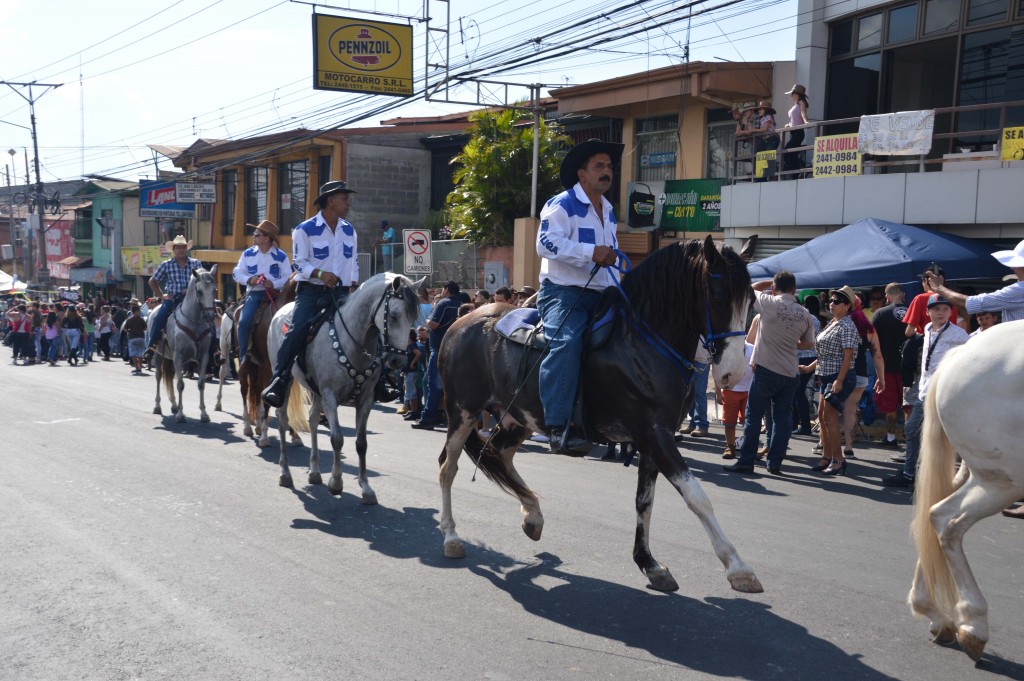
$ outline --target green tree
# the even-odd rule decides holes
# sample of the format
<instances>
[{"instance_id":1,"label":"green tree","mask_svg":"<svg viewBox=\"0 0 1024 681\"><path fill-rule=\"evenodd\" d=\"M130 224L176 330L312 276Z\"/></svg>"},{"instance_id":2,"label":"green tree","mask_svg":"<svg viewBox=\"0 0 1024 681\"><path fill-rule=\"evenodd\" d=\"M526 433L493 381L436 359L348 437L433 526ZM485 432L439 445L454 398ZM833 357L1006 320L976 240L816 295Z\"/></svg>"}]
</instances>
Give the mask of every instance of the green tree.
<instances>
[{"instance_id":1,"label":"green tree","mask_svg":"<svg viewBox=\"0 0 1024 681\"><path fill-rule=\"evenodd\" d=\"M470 115L470 140L452 163L459 166L453 175L455 188L447 197L453 234L481 245L512 245L514 219L531 215L530 202L534 127L520 111L504 110L499 112L483 111ZM540 125L539 149L538 202L541 206L550 197L562 190L558 177L560 162L572 141L553 126L548 126L542 121Z\"/></svg>"}]
</instances>

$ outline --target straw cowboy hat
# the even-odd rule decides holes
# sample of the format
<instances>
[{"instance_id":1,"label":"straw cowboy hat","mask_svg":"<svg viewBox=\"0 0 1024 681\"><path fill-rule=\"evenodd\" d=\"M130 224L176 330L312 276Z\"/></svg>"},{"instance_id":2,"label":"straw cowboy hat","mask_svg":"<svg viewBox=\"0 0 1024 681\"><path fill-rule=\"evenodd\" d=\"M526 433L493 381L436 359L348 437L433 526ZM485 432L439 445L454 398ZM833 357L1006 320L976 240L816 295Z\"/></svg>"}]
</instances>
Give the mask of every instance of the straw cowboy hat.
<instances>
[{"instance_id":1,"label":"straw cowboy hat","mask_svg":"<svg viewBox=\"0 0 1024 681\"><path fill-rule=\"evenodd\" d=\"M567 153L560 166L560 181L565 189L571 189L578 182L577 171L584 166L592 156L601 153L607 153L611 159L613 167L617 169L620 165L621 157L625 145L601 141L597 139L590 139L575 146Z\"/></svg>"},{"instance_id":2,"label":"straw cowboy hat","mask_svg":"<svg viewBox=\"0 0 1024 681\"><path fill-rule=\"evenodd\" d=\"M776 110L772 106L772 102L769 100L763 100L758 103L757 108L759 109L764 108L767 114L776 114Z\"/></svg>"},{"instance_id":3,"label":"straw cowboy hat","mask_svg":"<svg viewBox=\"0 0 1024 681\"><path fill-rule=\"evenodd\" d=\"M344 181L338 180L340 181L330 181L322 185L319 194L314 201L314 205L320 206L322 200L335 193L356 193L355 191L347 187L347 183Z\"/></svg>"},{"instance_id":4,"label":"straw cowboy hat","mask_svg":"<svg viewBox=\"0 0 1024 681\"><path fill-rule=\"evenodd\" d=\"M171 241L167 241L164 246L166 251L171 252L173 251L173 247L179 245L183 245L186 247L186 251L191 250L193 246L193 241L191 240L186 241L185 237L179 234Z\"/></svg>"},{"instance_id":5,"label":"straw cowboy hat","mask_svg":"<svg viewBox=\"0 0 1024 681\"><path fill-rule=\"evenodd\" d=\"M792 88L784 94L790 95L788 94L794 94L794 93L802 96L806 96L806 90L805 86L798 84L794 84Z\"/></svg>"},{"instance_id":6,"label":"straw cowboy hat","mask_svg":"<svg viewBox=\"0 0 1024 681\"><path fill-rule=\"evenodd\" d=\"M993 252L992 256L1002 264L1011 268L1017 268L1024 267L1024 239L1012 250L1008 250Z\"/></svg>"},{"instance_id":7,"label":"straw cowboy hat","mask_svg":"<svg viewBox=\"0 0 1024 681\"><path fill-rule=\"evenodd\" d=\"M265 234L277 245L279 245L279 228L272 222L268 220L263 220L257 225L246 224L246 227Z\"/></svg>"},{"instance_id":8,"label":"straw cowboy hat","mask_svg":"<svg viewBox=\"0 0 1024 681\"><path fill-rule=\"evenodd\" d=\"M845 298L852 309L854 302L857 298L856 292L848 284L838 289L830 290L829 295L832 296L838 294L843 298Z\"/></svg>"}]
</instances>

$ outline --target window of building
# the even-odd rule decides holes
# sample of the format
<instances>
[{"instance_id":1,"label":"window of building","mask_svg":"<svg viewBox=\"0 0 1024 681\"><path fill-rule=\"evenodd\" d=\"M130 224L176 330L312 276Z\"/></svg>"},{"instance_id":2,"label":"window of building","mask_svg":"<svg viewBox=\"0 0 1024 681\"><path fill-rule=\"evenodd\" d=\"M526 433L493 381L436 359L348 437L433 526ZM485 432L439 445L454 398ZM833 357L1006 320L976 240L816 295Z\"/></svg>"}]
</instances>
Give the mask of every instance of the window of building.
<instances>
[{"instance_id":1,"label":"window of building","mask_svg":"<svg viewBox=\"0 0 1024 681\"><path fill-rule=\"evenodd\" d=\"M288 234L296 226L306 219L307 193L307 185L309 177L309 164L307 160L279 164L278 169L279 210L277 224L283 234Z\"/></svg>"},{"instance_id":2,"label":"window of building","mask_svg":"<svg viewBox=\"0 0 1024 681\"><path fill-rule=\"evenodd\" d=\"M881 63L881 53L874 53L850 59L835 61L829 66L827 106L827 117L831 119L846 118L879 113L878 106L878 93L880 81ZM836 126L829 128L829 134L837 134L845 132L856 132L858 124L853 122L851 129L840 129Z\"/></svg>"},{"instance_id":3,"label":"window of building","mask_svg":"<svg viewBox=\"0 0 1024 681\"><path fill-rule=\"evenodd\" d=\"M100 219L101 246L105 249L111 249L111 238L113 230L113 226L111 222L113 219L113 209L102 209Z\"/></svg>"},{"instance_id":4,"label":"window of building","mask_svg":"<svg viewBox=\"0 0 1024 681\"><path fill-rule=\"evenodd\" d=\"M245 173L245 212L244 219L247 224L256 224L267 218L268 178L268 169L264 167L248 167Z\"/></svg>"},{"instance_id":5,"label":"window of building","mask_svg":"<svg viewBox=\"0 0 1024 681\"><path fill-rule=\"evenodd\" d=\"M712 109L708 111L708 147L706 153L706 162L704 178L731 178L733 165L731 161L734 154L736 123L732 118L730 110L724 109Z\"/></svg>"},{"instance_id":6,"label":"window of building","mask_svg":"<svg viewBox=\"0 0 1024 681\"><path fill-rule=\"evenodd\" d=\"M673 115L655 118L637 119L636 126L636 152L635 156L637 165L634 176L639 182L670 180L675 179L676 158L678 143L678 128L677 117Z\"/></svg>"},{"instance_id":7,"label":"window of building","mask_svg":"<svg viewBox=\"0 0 1024 681\"><path fill-rule=\"evenodd\" d=\"M233 234L233 228L235 219L238 178L238 174L236 170L224 170L221 175L222 183L221 199L222 205L221 231L224 236L229 236Z\"/></svg>"},{"instance_id":8,"label":"window of building","mask_svg":"<svg viewBox=\"0 0 1024 681\"><path fill-rule=\"evenodd\" d=\"M897 8L889 11L888 16L888 20L887 43L899 43L914 39L916 35L918 8L916 4Z\"/></svg>"},{"instance_id":9,"label":"window of building","mask_svg":"<svg viewBox=\"0 0 1024 681\"><path fill-rule=\"evenodd\" d=\"M144 245L147 246L159 245L163 243L160 233L160 226L158 221L151 220L143 222L143 233Z\"/></svg>"},{"instance_id":10,"label":"window of building","mask_svg":"<svg viewBox=\"0 0 1024 681\"><path fill-rule=\"evenodd\" d=\"M925 35L954 31L959 28L960 0L925 0L925 14L924 31Z\"/></svg>"},{"instance_id":11,"label":"window of building","mask_svg":"<svg viewBox=\"0 0 1024 681\"><path fill-rule=\"evenodd\" d=\"M857 49L860 50L870 49L881 45L882 37L882 14L879 13L866 16L860 18L858 24L858 34Z\"/></svg>"},{"instance_id":12,"label":"window of building","mask_svg":"<svg viewBox=\"0 0 1024 681\"><path fill-rule=\"evenodd\" d=\"M968 34L964 38L960 64L959 105L963 106L979 104L1024 100L1024 25L1015 26ZM960 132L983 131L994 131L975 135L965 135L957 140L959 145L981 147L996 143L1001 122L999 109L965 112L958 115L956 130ZM1006 126L1024 125L1024 110L1018 108L1007 110Z\"/></svg>"},{"instance_id":13,"label":"window of building","mask_svg":"<svg viewBox=\"0 0 1024 681\"><path fill-rule=\"evenodd\" d=\"M317 187L319 187L331 180L332 156L330 155L318 156L318 178Z\"/></svg>"},{"instance_id":14,"label":"window of building","mask_svg":"<svg viewBox=\"0 0 1024 681\"><path fill-rule=\"evenodd\" d=\"M853 28L853 20L836 23L831 30L831 46L830 53L833 57L847 54L852 51Z\"/></svg>"},{"instance_id":15,"label":"window of building","mask_svg":"<svg viewBox=\"0 0 1024 681\"><path fill-rule=\"evenodd\" d=\"M93 237L92 212L91 206L77 210L73 230L73 238L76 240L82 240L91 241Z\"/></svg>"},{"instance_id":16,"label":"window of building","mask_svg":"<svg viewBox=\"0 0 1024 681\"><path fill-rule=\"evenodd\" d=\"M976 26L1005 20L1009 4L1009 0L968 0L967 21L967 26Z\"/></svg>"}]
</instances>

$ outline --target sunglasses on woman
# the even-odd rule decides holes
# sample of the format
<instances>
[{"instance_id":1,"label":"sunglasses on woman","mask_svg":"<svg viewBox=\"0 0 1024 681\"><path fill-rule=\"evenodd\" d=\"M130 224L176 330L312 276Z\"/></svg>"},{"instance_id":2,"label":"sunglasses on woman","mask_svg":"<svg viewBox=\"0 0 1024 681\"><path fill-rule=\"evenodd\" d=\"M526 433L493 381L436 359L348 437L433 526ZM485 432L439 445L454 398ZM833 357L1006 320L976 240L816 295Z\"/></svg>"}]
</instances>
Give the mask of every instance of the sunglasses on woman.
<instances>
[{"instance_id":1,"label":"sunglasses on woman","mask_svg":"<svg viewBox=\"0 0 1024 681\"><path fill-rule=\"evenodd\" d=\"M834 297L830 299L830 303L833 304L840 304L849 305L848 301L842 299L834 298Z\"/></svg>"}]
</instances>

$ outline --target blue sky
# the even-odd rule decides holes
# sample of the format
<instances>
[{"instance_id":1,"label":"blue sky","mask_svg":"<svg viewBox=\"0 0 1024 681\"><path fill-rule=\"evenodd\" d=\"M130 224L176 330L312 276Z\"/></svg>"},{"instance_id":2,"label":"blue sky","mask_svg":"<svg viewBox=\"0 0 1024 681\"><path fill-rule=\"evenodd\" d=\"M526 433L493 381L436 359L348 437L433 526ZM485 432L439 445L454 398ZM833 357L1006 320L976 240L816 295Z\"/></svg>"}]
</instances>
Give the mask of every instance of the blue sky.
<instances>
[{"instance_id":1,"label":"blue sky","mask_svg":"<svg viewBox=\"0 0 1024 681\"><path fill-rule=\"evenodd\" d=\"M121 0L2 0L0 10L0 80L64 83L38 98L36 112L44 182L79 177L83 171L134 179L154 172L147 143L187 145L200 136L232 139L297 127L323 128L343 123L393 99L360 100L358 95L312 90L311 5L287 0L159 0L143 3ZM529 54L528 41L627 4L629 0L599 0L586 4L513 0L451 0L451 61L479 67L498 47ZM691 20L690 60L770 61L791 60L794 53L796 0L746 0ZM555 85L581 84L682 62L686 21L657 25L617 44L488 76L494 80ZM318 12L413 24L416 72L421 80L425 66L423 0L392 0L379 2L334 2L339 9L318 8ZM5 86L0 87L0 150L16 149L18 183L24 181L23 147L32 155L27 103ZM649 0L632 13L614 14L586 27L581 37L597 38L627 27L640 11L669 18L684 15L683 2ZM395 111L369 117L357 125L375 125L386 117L442 114L466 108L416 100ZM416 18L368 17L341 8L353 8ZM443 26L442 3L430 3L436 26ZM556 35L540 42L547 47L568 38ZM698 5L705 8L727 4L720 1Z\"/></svg>"}]
</instances>

